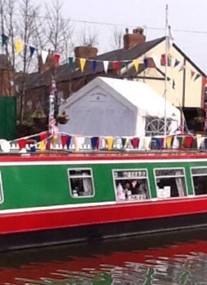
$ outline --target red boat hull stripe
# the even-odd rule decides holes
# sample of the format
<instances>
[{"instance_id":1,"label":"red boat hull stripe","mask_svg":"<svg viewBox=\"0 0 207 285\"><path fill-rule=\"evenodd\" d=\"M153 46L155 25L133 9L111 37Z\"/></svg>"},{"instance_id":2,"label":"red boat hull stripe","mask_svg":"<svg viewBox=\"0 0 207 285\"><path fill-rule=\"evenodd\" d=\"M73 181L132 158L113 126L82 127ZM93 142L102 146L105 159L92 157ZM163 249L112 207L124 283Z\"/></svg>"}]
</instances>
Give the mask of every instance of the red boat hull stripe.
<instances>
[{"instance_id":1,"label":"red boat hull stripe","mask_svg":"<svg viewBox=\"0 0 207 285\"><path fill-rule=\"evenodd\" d=\"M81 208L41 211L10 214L0 214L0 234L35 231L37 230L52 229L81 226L85 225L100 224L116 222L142 220L167 217L205 213L206 211L207 198L193 198L193 200L189 198L184 200L159 201L155 201L147 203L127 203L107 206L85 207Z\"/></svg>"}]
</instances>

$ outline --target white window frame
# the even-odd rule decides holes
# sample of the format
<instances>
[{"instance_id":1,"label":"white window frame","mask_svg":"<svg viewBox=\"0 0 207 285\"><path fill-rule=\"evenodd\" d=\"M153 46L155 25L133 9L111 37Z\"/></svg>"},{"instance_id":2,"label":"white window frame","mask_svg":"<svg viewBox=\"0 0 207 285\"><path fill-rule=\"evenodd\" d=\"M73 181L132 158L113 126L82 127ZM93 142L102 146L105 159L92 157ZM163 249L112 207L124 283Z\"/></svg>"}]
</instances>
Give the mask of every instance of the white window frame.
<instances>
[{"instance_id":1,"label":"white window frame","mask_svg":"<svg viewBox=\"0 0 207 285\"><path fill-rule=\"evenodd\" d=\"M93 173L92 168L69 168L67 171L69 185L69 189L71 197L76 198L90 198L95 196L95 189L94 184ZM76 194L72 188L71 182L71 178L75 178L79 179L90 178L91 181L92 193L91 195L78 195L78 191L77 194L76 196ZM73 175L71 177L70 171L80 171L81 173L82 174ZM84 174L83 173L86 171L90 171L90 175Z\"/></svg>"}]
</instances>

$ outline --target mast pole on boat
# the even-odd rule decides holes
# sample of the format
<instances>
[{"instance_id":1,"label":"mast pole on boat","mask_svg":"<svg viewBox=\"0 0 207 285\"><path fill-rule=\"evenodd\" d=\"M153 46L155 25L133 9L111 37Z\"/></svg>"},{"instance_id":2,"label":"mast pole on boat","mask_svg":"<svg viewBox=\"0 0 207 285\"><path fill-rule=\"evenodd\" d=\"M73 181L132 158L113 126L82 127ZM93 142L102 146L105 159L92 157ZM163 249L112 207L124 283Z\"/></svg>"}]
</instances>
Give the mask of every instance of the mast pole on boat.
<instances>
[{"instance_id":1,"label":"mast pole on boat","mask_svg":"<svg viewBox=\"0 0 207 285\"><path fill-rule=\"evenodd\" d=\"M55 111L55 100L56 102L55 98L57 89L56 87L56 83L54 79L52 79L50 92L49 99L49 108L48 123L49 133L53 128L55 124L56 126Z\"/></svg>"},{"instance_id":2,"label":"mast pole on boat","mask_svg":"<svg viewBox=\"0 0 207 285\"><path fill-rule=\"evenodd\" d=\"M166 5L165 23L165 76L164 93L164 103L165 101L164 108L164 139L166 145L167 126L167 93L167 75L168 57L168 5Z\"/></svg>"}]
</instances>

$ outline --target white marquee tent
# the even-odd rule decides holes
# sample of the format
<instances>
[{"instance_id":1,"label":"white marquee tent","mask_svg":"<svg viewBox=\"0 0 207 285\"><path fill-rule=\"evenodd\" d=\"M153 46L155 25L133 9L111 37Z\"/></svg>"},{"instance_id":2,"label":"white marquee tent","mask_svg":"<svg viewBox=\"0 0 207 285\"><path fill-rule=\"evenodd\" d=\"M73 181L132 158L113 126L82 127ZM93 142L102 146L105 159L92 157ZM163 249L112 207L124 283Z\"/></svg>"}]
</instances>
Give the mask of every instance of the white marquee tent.
<instances>
[{"instance_id":1,"label":"white marquee tent","mask_svg":"<svg viewBox=\"0 0 207 285\"><path fill-rule=\"evenodd\" d=\"M103 77L97 77L67 99L65 103L60 106L60 112L65 111L70 119L65 125L59 125L60 131L75 135L86 136L145 136L146 118L148 117L167 118L174 119L179 126L180 120L180 111L147 85L141 82Z\"/></svg>"}]
</instances>

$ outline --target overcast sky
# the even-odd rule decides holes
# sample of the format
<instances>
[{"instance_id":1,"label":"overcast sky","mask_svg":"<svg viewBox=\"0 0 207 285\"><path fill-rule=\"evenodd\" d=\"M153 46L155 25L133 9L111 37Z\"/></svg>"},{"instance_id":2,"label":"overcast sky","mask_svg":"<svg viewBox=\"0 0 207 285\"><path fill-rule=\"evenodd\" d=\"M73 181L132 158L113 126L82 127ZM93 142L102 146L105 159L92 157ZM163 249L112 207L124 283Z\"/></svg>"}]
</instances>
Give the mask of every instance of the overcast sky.
<instances>
[{"instance_id":1,"label":"overcast sky","mask_svg":"<svg viewBox=\"0 0 207 285\"><path fill-rule=\"evenodd\" d=\"M175 42L181 49L201 70L207 74L207 0L119 0L106 0L102 1L94 0L62 0L64 9L64 18L70 18L76 30L84 30L88 32L97 34L98 46L99 54L112 49L112 44L113 32L115 28L124 32L127 27L131 30L137 27L143 27L147 40L151 40L165 35L166 17L167 15L168 22L172 29ZM168 12L166 16L166 4L168 7Z\"/></svg>"}]
</instances>

